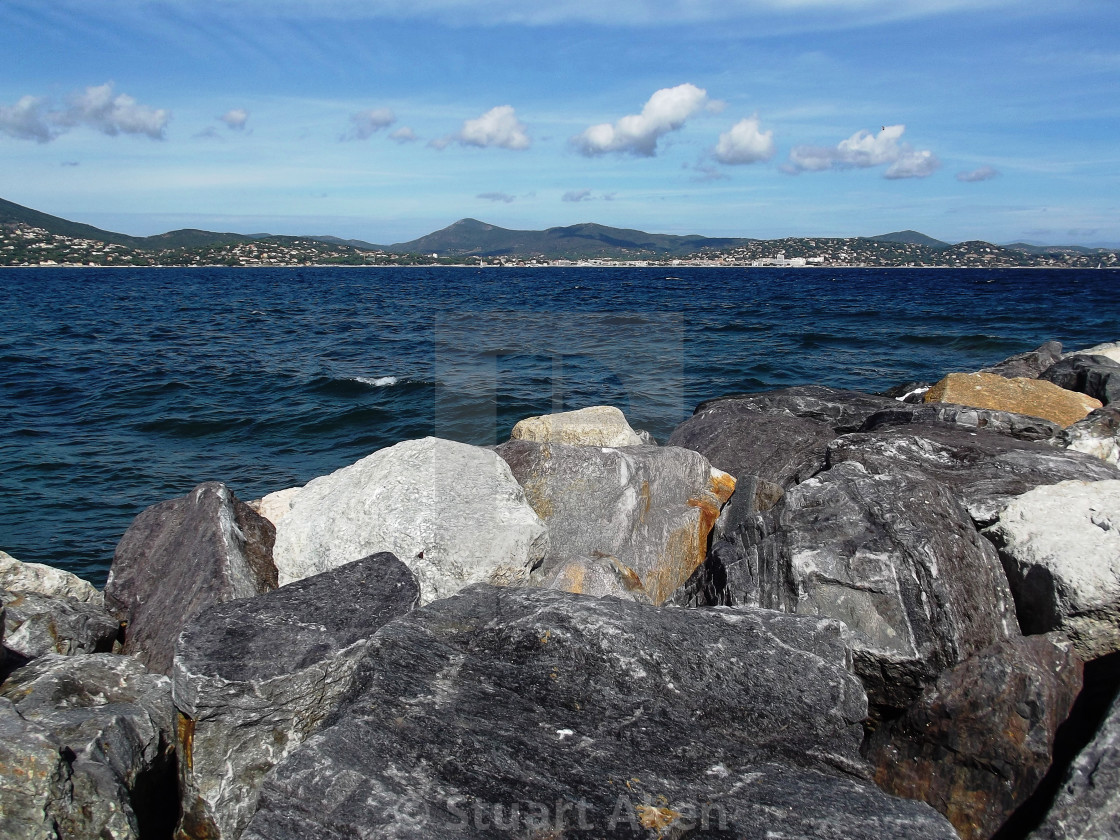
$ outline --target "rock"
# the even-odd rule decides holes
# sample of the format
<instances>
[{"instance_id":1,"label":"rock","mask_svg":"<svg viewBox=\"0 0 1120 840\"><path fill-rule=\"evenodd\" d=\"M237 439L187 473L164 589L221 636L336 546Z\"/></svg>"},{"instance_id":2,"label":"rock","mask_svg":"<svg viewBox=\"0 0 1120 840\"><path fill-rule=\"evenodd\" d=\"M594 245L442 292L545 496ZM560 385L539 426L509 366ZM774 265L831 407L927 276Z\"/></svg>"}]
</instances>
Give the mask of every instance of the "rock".
<instances>
[{"instance_id":1,"label":"rock","mask_svg":"<svg viewBox=\"0 0 1120 840\"><path fill-rule=\"evenodd\" d=\"M1066 389L1083 393L1100 401L1105 405L1120 402L1120 363L1106 356L1074 354L1064 358L1044 371L1039 377Z\"/></svg>"},{"instance_id":2,"label":"rock","mask_svg":"<svg viewBox=\"0 0 1120 840\"><path fill-rule=\"evenodd\" d=\"M1044 380L1021 378L1010 378L988 373L951 373L934 385L924 396L925 403L942 402L1028 415L1046 419L1065 427L1083 418L1093 410L1101 407L1101 402L1085 395L1068 391Z\"/></svg>"},{"instance_id":3,"label":"rock","mask_svg":"<svg viewBox=\"0 0 1120 840\"><path fill-rule=\"evenodd\" d=\"M577 410L521 419L513 428L510 439L546 443L614 447L642 445L643 441L638 433L631 428L621 410L612 406L595 406Z\"/></svg>"},{"instance_id":4,"label":"rock","mask_svg":"<svg viewBox=\"0 0 1120 840\"><path fill-rule=\"evenodd\" d=\"M830 467L848 461L860 462L873 474L890 475L903 470L918 471L950 487L979 525L988 525L995 521L999 512L1012 498L1039 486L1067 480L1085 480L1120 479L1119 469L1091 456L1038 442L1022 441L988 431L969 432L963 429L909 426L841 436L829 444L828 461Z\"/></svg>"},{"instance_id":5,"label":"rock","mask_svg":"<svg viewBox=\"0 0 1120 840\"><path fill-rule=\"evenodd\" d=\"M1090 355L1105 356L1116 362L1120 362L1120 342L1106 342L1078 351L1070 355Z\"/></svg>"},{"instance_id":6,"label":"rock","mask_svg":"<svg viewBox=\"0 0 1120 840\"><path fill-rule=\"evenodd\" d=\"M377 634L364 689L339 719L307 741L268 776L244 840L309 838L624 837L683 837L691 827L700 836L811 838L830 837L953 838L949 825L926 805L889 797L870 785L858 748L865 702L859 683L846 672L842 628L836 623L763 612L670 610L536 589L477 586L390 623Z\"/></svg>"},{"instance_id":7,"label":"rock","mask_svg":"<svg viewBox=\"0 0 1120 840\"><path fill-rule=\"evenodd\" d=\"M676 447L643 447L608 448L511 441L494 449L508 463L516 480L524 487L527 500L548 527L549 562L576 557L612 556L621 565L626 578L655 604L661 604L704 560L712 527L735 486L734 478L714 469L701 454Z\"/></svg>"},{"instance_id":8,"label":"rock","mask_svg":"<svg viewBox=\"0 0 1120 840\"><path fill-rule=\"evenodd\" d=\"M313 479L291 502L291 512L279 523L274 554L282 585L379 552L392 552L412 570L420 583L422 604L447 597L470 583L486 582L498 585L526 584L531 570L546 555L549 535L504 461L491 450L432 437L404 442L379 451L328 476Z\"/></svg>"},{"instance_id":9,"label":"rock","mask_svg":"<svg viewBox=\"0 0 1120 840\"><path fill-rule=\"evenodd\" d=\"M1030 834L1028 840L1110 840L1120 837L1120 697L1116 697L1096 737L1077 757L1065 777L1048 815L1038 829Z\"/></svg>"},{"instance_id":10,"label":"rock","mask_svg":"<svg viewBox=\"0 0 1120 840\"><path fill-rule=\"evenodd\" d=\"M136 517L118 544L105 589L106 604L120 619L128 622L123 652L138 656L151 670L167 674L170 669L176 640L183 626L195 613L212 604L262 593L276 587L276 571L271 558L275 528L238 499L224 484L213 482L198 485L188 495L151 506Z\"/></svg>"},{"instance_id":11,"label":"rock","mask_svg":"<svg viewBox=\"0 0 1120 840\"><path fill-rule=\"evenodd\" d=\"M755 516L713 549L710 574L721 579L722 591L714 585L718 603L752 606L843 621L851 632L855 667L875 708L903 709L943 671L997 641L1018 635L1012 599L995 551L976 531L965 510L945 487L918 474L870 475L860 464L841 464L790 490L774 510Z\"/></svg>"},{"instance_id":12,"label":"rock","mask_svg":"<svg viewBox=\"0 0 1120 840\"><path fill-rule=\"evenodd\" d=\"M657 446L658 443L654 436L649 431L640 429L641 430L635 430L638 437L642 445Z\"/></svg>"},{"instance_id":13,"label":"rock","mask_svg":"<svg viewBox=\"0 0 1120 840\"><path fill-rule=\"evenodd\" d=\"M103 594L91 584L69 572L42 564L21 562L0 550L0 588L12 592L32 592L49 596L65 596L84 603L91 603L99 606L103 605Z\"/></svg>"},{"instance_id":14,"label":"rock","mask_svg":"<svg viewBox=\"0 0 1120 840\"><path fill-rule=\"evenodd\" d=\"M538 585L542 588L600 597L608 596L647 604L652 603L634 572L619 562L618 558L609 555L566 558L547 565Z\"/></svg>"},{"instance_id":15,"label":"rock","mask_svg":"<svg viewBox=\"0 0 1120 840\"><path fill-rule=\"evenodd\" d=\"M1069 642L1057 635L1010 638L974 655L944 674L900 717L873 733L868 757L876 768L876 781L884 790L899 796L926 801L949 819L964 840L989 840L1011 814L1032 794L1050 767L1055 733L1068 715L1082 685L1082 667Z\"/></svg>"},{"instance_id":16,"label":"rock","mask_svg":"<svg viewBox=\"0 0 1120 840\"><path fill-rule=\"evenodd\" d=\"M972 430L983 430L1005 434L1017 439L1032 441L1050 441L1062 436L1062 426L1041 418L1001 411L944 403L925 404L900 406L871 414L859 431L869 432L894 426L917 425L930 425Z\"/></svg>"},{"instance_id":17,"label":"rock","mask_svg":"<svg viewBox=\"0 0 1120 840\"><path fill-rule=\"evenodd\" d=\"M736 477L736 489L721 527L730 529L753 513L771 508L785 490L813 476L824 467L826 444L837 435L825 422L778 414L762 414L733 400L715 404L695 414L675 429L668 442L668 446L679 446L699 452L716 468Z\"/></svg>"},{"instance_id":18,"label":"rock","mask_svg":"<svg viewBox=\"0 0 1120 840\"><path fill-rule=\"evenodd\" d=\"M1083 420L1073 424L1065 429L1061 442L1072 450L1085 453L1120 466L1120 406L1106 406L1091 413Z\"/></svg>"},{"instance_id":19,"label":"rock","mask_svg":"<svg viewBox=\"0 0 1120 840\"><path fill-rule=\"evenodd\" d=\"M268 494L260 499L254 500L247 503L253 510L275 526L291 510L291 502L303 487L292 487Z\"/></svg>"},{"instance_id":20,"label":"rock","mask_svg":"<svg viewBox=\"0 0 1120 840\"><path fill-rule=\"evenodd\" d=\"M698 414L716 408L735 411L750 410L766 414L779 414L824 422L839 434L858 430L870 414L898 405L892 398L816 385L805 385L753 394L744 394L717 398L701 402L693 413ZM737 406L721 405L733 401Z\"/></svg>"},{"instance_id":21,"label":"rock","mask_svg":"<svg viewBox=\"0 0 1120 840\"><path fill-rule=\"evenodd\" d=\"M931 387L930 383L922 381L913 381L895 386L877 394L882 397L888 397L904 404L920 404L925 393Z\"/></svg>"},{"instance_id":22,"label":"rock","mask_svg":"<svg viewBox=\"0 0 1120 840\"><path fill-rule=\"evenodd\" d=\"M1013 500L1000 512L998 521L983 532L997 547L1009 580L1024 633L1043 633L1059 629L1069 635L1083 659L1089 660L1120 650L1120 480L1087 482L1069 481L1034 489Z\"/></svg>"},{"instance_id":23,"label":"rock","mask_svg":"<svg viewBox=\"0 0 1120 840\"><path fill-rule=\"evenodd\" d=\"M53 597L32 592L7 592L0 589L0 602L4 604L3 619L4 627L3 644L6 649L27 660L53 653L67 655L112 651L120 633L120 623L96 603L85 603L66 596Z\"/></svg>"},{"instance_id":24,"label":"rock","mask_svg":"<svg viewBox=\"0 0 1120 840\"><path fill-rule=\"evenodd\" d=\"M354 687L357 666L369 649L373 634L384 624L412 610L421 594L411 570L389 553L368 557L256 597L216 605L196 615L180 636L173 672L174 700L178 713L181 807L180 835L185 837L238 838L255 810L262 777L328 719Z\"/></svg>"},{"instance_id":25,"label":"rock","mask_svg":"<svg viewBox=\"0 0 1120 840\"><path fill-rule=\"evenodd\" d=\"M1014 355L991 367L983 368L980 372L1008 378L1036 378L1046 369L1062 358L1062 343L1055 341L1049 341L1034 350Z\"/></svg>"},{"instance_id":26,"label":"rock","mask_svg":"<svg viewBox=\"0 0 1120 840\"><path fill-rule=\"evenodd\" d=\"M165 815L175 809L174 757L172 753L170 680L148 672L137 659L107 653L78 657L47 655L13 673L0 687L0 703L19 717L24 737L32 734L41 745L39 757L30 759L43 770L41 781L51 780L47 786L27 793L26 804L45 816L50 830L30 836L101 840L105 838L132 839L171 828Z\"/></svg>"},{"instance_id":27,"label":"rock","mask_svg":"<svg viewBox=\"0 0 1120 840\"><path fill-rule=\"evenodd\" d=\"M63 815L72 793L69 765L60 756L60 745L41 727L27 722L18 714L10 700L0 697L0 835L9 840L61 840L56 830L58 816Z\"/></svg>"}]
</instances>

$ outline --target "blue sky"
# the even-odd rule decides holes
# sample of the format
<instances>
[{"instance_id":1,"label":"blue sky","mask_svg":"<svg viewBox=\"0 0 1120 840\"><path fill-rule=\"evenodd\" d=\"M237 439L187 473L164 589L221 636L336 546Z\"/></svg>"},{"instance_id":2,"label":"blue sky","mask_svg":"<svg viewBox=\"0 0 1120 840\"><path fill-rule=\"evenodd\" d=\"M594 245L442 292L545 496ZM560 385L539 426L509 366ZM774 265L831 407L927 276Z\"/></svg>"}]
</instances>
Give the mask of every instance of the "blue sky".
<instances>
[{"instance_id":1,"label":"blue sky","mask_svg":"<svg viewBox=\"0 0 1120 840\"><path fill-rule=\"evenodd\" d=\"M467 216L526 230L589 221L656 232L759 237L872 235L910 227L941 239L1120 245L1120 2L1108 0L460 0L0 0L0 197L53 214L140 236L188 226L249 233L332 234L386 244L412 239Z\"/></svg>"}]
</instances>

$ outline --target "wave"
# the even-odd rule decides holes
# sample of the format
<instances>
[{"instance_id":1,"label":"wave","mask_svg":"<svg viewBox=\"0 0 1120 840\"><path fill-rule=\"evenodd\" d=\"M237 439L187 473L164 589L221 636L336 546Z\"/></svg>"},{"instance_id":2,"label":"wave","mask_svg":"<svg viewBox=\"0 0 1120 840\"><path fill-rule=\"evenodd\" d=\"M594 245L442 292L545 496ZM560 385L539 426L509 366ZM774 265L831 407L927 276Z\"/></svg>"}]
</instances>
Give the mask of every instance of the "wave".
<instances>
[{"instance_id":1,"label":"wave","mask_svg":"<svg viewBox=\"0 0 1120 840\"><path fill-rule=\"evenodd\" d=\"M348 377L352 380L369 386L378 388L385 387L389 387L398 384L400 378L390 375L378 377L366 377L360 376Z\"/></svg>"}]
</instances>

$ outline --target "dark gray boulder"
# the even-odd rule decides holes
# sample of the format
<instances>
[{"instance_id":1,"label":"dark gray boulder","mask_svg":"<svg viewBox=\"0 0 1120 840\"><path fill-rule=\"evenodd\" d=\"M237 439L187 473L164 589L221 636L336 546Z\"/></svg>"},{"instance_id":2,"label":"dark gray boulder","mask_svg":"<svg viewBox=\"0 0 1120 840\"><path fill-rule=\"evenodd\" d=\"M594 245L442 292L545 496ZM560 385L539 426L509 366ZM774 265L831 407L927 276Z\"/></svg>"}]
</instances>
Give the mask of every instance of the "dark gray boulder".
<instances>
[{"instance_id":1,"label":"dark gray boulder","mask_svg":"<svg viewBox=\"0 0 1120 840\"><path fill-rule=\"evenodd\" d=\"M898 404L897 400L881 396L817 385L805 385L752 394L745 394L721 397L701 402L693 413L698 414L711 410L739 412L749 410L767 414L777 414L825 422L835 431L841 434L858 430L869 416L877 411L888 409Z\"/></svg>"},{"instance_id":2,"label":"dark gray boulder","mask_svg":"<svg viewBox=\"0 0 1120 840\"><path fill-rule=\"evenodd\" d=\"M1049 441L1061 438L1063 430L1058 424L1041 418L990 409L983 409L948 403L931 403L918 405L903 405L875 413L868 418L859 431L870 432L895 426L928 425L962 429L970 431L982 430L1004 434L1017 439L1031 441Z\"/></svg>"},{"instance_id":3,"label":"dark gray boulder","mask_svg":"<svg viewBox=\"0 0 1120 840\"><path fill-rule=\"evenodd\" d=\"M664 609L555 591L475 586L452 598L429 605L381 629L368 662L369 681L345 714L277 766L262 788L259 809L243 836L247 840L300 838L633 837L723 836L805 838L840 837L953 838L951 827L927 805L889 797L870 785L858 748L866 702L860 684L845 669L846 654L840 624L761 611Z\"/></svg>"},{"instance_id":4,"label":"dark gray boulder","mask_svg":"<svg viewBox=\"0 0 1120 840\"><path fill-rule=\"evenodd\" d=\"M0 697L0 835L7 840L61 840L56 829L58 817L66 815L72 794L70 765L61 757L61 745L42 727L26 721L18 714L10 700Z\"/></svg>"},{"instance_id":5,"label":"dark gray boulder","mask_svg":"<svg viewBox=\"0 0 1120 840\"><path fill-rule=\"evenodd\" d=\"M1092 456L1039 442L1021 441L995 432L924 426L907 426L841 436L829 444L828 463L830 467L846 462L860 463L873 475L892 475L902 471L918 471L947 486L964 504L974 521L981 526L995 522L999 511L1013 498L1035 487L1067 480L1096 480L1120 478L1120 469Z\"/></svg>"},{"instance_id":6,"label":"dark gray boulder","mask_svg":"<svg viewBox=\"0 0 1120 840\"><path fill-rule=\"evenodd\" d=\"M357 665L367 653L374 633L388 622L410 611L420 600L420 588L413 573L392 554L382 552L259 596L216 605L195 616L180 636L173 669L174 700L178 713L181 812L180 833L184 837L238 838L255 809L259 785L264 775L320 726L355 687Z\"/></svg>"},{"instance_id":7,"label":"dark gray boulder","mask_svg":"<svg viewBox=\"0 0 1120 840\"><path fill-rule=\"evenodd\" d=\"M106 612L99 604L82 602L67 596L53 596L30 592L11 592L0 590L0 601L3 605L3 647L25 660L30 660L51 653L69 655L112 651L120 633L120 623Z\"/></svg>"},{"instance_id":8,"label":"dark gray boulder","mask_svg":"<svg viewBox=\"0 0 1120 840\"><path fill-rule=\"evenodd\" d=\"M1038 378L1042 372L1062 358L1062 346L1060 342L1054 341L1048 341L1034 350L1014 355L990 367L984 368L980 372L993 374L1008 378Z\"/></svg>"},{"instance_id":9,"label":"dark gray boulder","mask_svg":"<svg viewBox=\"0 0 1120 840\"><path fill-rule=\"evenodd\" d=\"M169 673L176 639L187 621L200 610L213 604L255 595L277 588L277 573L271 557L275 527L235 497L225 484L213 482L198 485L188 495L151 506L135 518L118 545L105 589L106 607L127 624L123 652L137 656L153 671Z\"/></svg>"},{"instance_id":10,"label":"dark gray boulder","mask_svg":"<svg viewBox=\"0 0 1120 840\"><path fill-rule=\"evenodd\" d=\"M790 490L775 509L755 516L715 546L707 567L714 580L708 590L718 603L752 606L843 621L851 632L855 667L875 707L904 708L940 673L985 647L1019 633L1013 602L996 550L980 536L956 498L942 485L913 472L871 476L859 463L842 464Z\"/></svg>"},{"instance_id":11,"label":"dark gray boulder","mask_svg":"<svg viewBox=\"0 0 1120 840\"><path fill-rule=\"evenodd\" d=\"M1075 354L1062 359L1045 370L1039 378L1047 380L1066 389L1086 394L1099 400L1105 405L1120 402L1120 363L1106 356Z\"/></svg>"},{"instance_id":12,"label":"dark gray boulder","mask_svg":"<svg viewBox=\"0 0 1120 840\"><path fill-rule=\"evenodd\" d=\"M876 768L876 781L891 794L927 801L946 816L965 840L986 840L994 835L1017 808L1031 796L1050 768L1056 732L1066 719L1082 686L1082 666L1069 641L1056 634L1008 639L973 656L943 674L902 716L884 725L872 735L867 755Z\"/></svg>"}]
</instances>

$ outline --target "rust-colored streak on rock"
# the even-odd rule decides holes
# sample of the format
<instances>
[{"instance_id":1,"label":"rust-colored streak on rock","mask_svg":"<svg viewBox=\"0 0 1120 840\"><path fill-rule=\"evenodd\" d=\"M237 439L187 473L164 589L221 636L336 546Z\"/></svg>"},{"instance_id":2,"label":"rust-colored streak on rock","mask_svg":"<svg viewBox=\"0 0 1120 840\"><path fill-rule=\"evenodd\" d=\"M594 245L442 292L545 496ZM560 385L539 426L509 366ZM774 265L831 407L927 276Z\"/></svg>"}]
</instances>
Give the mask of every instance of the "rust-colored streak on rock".
<instances>
[{"instance_id":1,"label":"rust-colored streak on rock","mask_svg":"<svg viewBox=\"0 0 1120 840\"><path fill-rule=\"evenodd\" d=\"M176 733L178 745L178 751L185 768L189 772L193 771L193 741L195 729L195 720L185 715L181 712L177 712Z\"/></svg>"}]
</instances>

